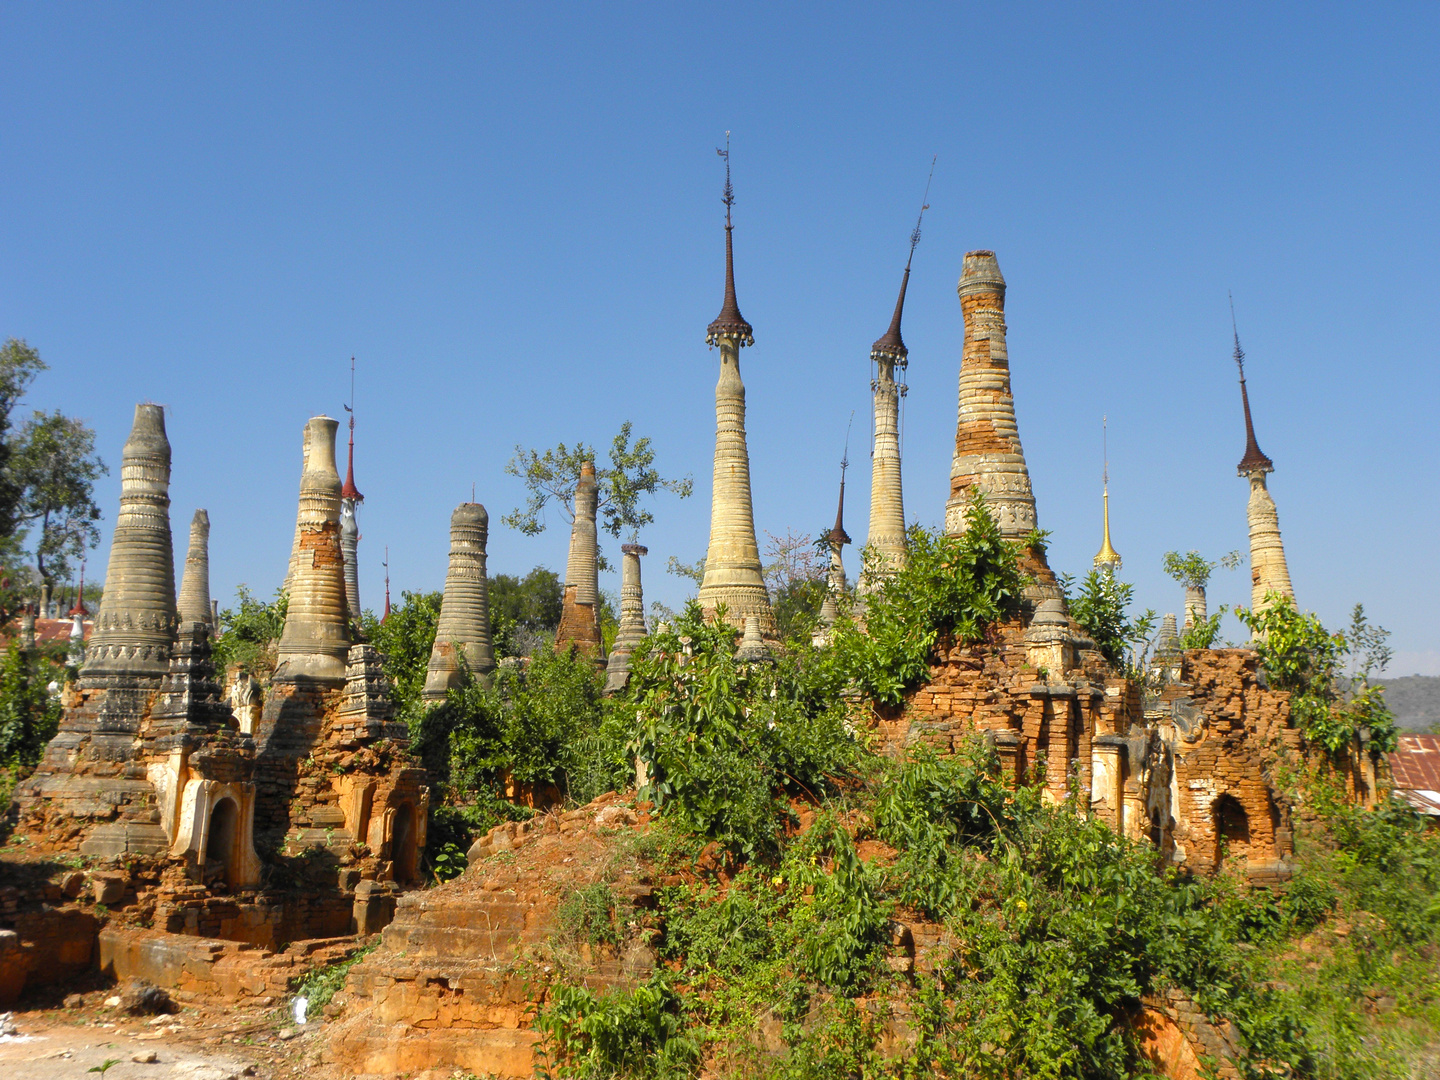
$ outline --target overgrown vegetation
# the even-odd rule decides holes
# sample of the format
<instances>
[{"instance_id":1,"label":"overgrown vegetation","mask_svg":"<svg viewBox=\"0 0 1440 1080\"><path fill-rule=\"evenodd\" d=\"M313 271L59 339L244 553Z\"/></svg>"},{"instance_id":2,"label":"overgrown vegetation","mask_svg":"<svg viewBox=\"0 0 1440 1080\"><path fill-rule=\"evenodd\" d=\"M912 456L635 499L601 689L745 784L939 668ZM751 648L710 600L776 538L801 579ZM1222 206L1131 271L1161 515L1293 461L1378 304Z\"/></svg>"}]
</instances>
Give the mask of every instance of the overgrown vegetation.
<instances>
[{"instance_id":1,"label":"overgrown vegetation","mask_svg":"<svg viewBox=\"0 0 1440 1080\"><path fill-rule=\"evenodd\" d=\"M832 648L841 675L869 699L888 704L899 704L905 692L926 679L937 642L947 638L961 643L982 640L987 627L1018 612L1025 579L1017 563L1026 548L1041 542L1039 534L1023 542L1006 541L978 493L966 507L966 532L955 538L914 526L909 529L907 563L901 571L885 579L880 589L869 598L863 629L853 618L843 617L834 629Z\"/></svg>"},{"instance_id":2,"label":"overgrown vegetation","mask_svg":"<svg viewBox=\"0 0 1440 1080\"><path fill-rule=\"evenodd\" d=\"M294 994L307 998L307 1009L310 1015L317 1016L343 986L350 969L373 952L379 944L378 936L368 944L337 963L311 970L292 987Z\"/></svg>"},{"instance_id":3,"label":"overgrown vegetation","mask_svg":"<svg viewBox=\"0 0 1440 1080\"><path fill-rule=\"evenodd\" d=\"M1078 591L1074 591L1073 578L1066 574L1059 579L1066 593L1070 614L1095 643L1104 657L1113 665L1139 676L1143 667L1143 648L1153 633L1156 613L1150 609L1138 616L1132 616L1129 611L1133 596L1133 586L1116 580L1108 571L1092 570L1082 581Z\"/></svg>"},{"instance_id":4,"label":"overgrown vegetation","mask_svg":"<svg viewBox=\"0 0 1440 1080\"><path fill-rule=\"evenodd\" d=\"M1301 613L1290 598L1270 592L1261 611L1237 609L1238 618L1257 635L1254 643L1271 684L1291 693L1291 712L1308 740L1335 755L1344 754L1364 736L1373 752L1393 751L1399 733L1392 714L1384 702L1383 688L1370 686L1370 677L1387 667L1391 653L1386 641L1389 632L1370 623L1361 605L1356 604L1348 633L1330 633L1313 613ZM1341 681L1348 668L1349 680Z\"/></svg>"},{"instance_id":5,"label":"overgrown vegetation","mask_svg":"<svg viewBox=\"0 0 1440 1080\"><path fill-rule=\"evenodd\" d=\"M219 609L218 635L213 644L213 660L217 674L223 678L230 665L235 664L253 676L262 677L273 671L276 662L275 647L283 631L289 597L278 589L274 600L267 602L257 599L243 583L238 587L236 607Z\"/></svg>"}]
</instances>

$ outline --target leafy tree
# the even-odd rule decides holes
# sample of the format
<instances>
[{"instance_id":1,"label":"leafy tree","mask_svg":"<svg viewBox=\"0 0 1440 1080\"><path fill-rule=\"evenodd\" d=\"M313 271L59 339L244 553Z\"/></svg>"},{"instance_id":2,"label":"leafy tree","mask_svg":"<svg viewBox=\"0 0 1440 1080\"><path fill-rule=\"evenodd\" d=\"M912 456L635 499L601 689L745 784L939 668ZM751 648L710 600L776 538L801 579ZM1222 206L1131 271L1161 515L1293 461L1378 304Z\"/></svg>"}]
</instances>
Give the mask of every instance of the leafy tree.
<instances>
[{"instance_id":1,"label":"leafy tree","mask_svg":"<svg viewBox=\"0 0 1440 1080\"><path fill-rule=\"evenodd\" d=\"M273 670L275 659L273 647L282 636L289 598L283 590L277 590L275 599L267 603L256 598L242 583L237 590L237 605L233 608L219 609L217 635L213 649L213 659L216 672L223 677L229 665L236 664L253 676L264 676Z\"/></svg>"},{"instance_id":2,"label":"leafy tree","mask_svg":"<svg viewBox=\"0 0 1440 1080\"><path fill-rule=\"evenodd\" d=\"M654 454L649 437L641 437L631 446L632 424L627 420L613 439L609 452L610 467L597 467L598 504L597 508L599 528L617 539L627 531L632 541L640 529L654 521L653 514L641 506L641 500L667 490L683 499L691 495L694 483L688 476L680 480L665 479L654 467ZM544 510L553 501L562 507L571 522L574 517L574 494L584 462L596 462L595 448L581 442L572 448L563 443L542 453L519 446L504 470L523 481L529 494L526 504L501 518L504 523L530 537L545 531Z\"/></svg>"},{"instance_id":3,"label":"leafy tree","mask_svg":"<svg viewBox=\"0 0 1440 1080\"><path fill-rule=\"evenodd\" d=\"M763 572L779 634L783 640L809 637L814 628L827 592L826 578L829 563L828 542L823 536L817 543L809 534L796 534L788 529L784 537L767 532L769 540L764 556L767 560Z\"/></svg>"},{"instance_id":4,"label":"leafy tree","mask_svg":"<svg viewBox=\"0 0 1440 1080\"><path fill-rule=\"evenodd\" d=\"M1073 578L1068 575L1061 576L1061 583L1066 592L1071 615L1093 640L1107 661L1116 666L1125 666L1134 648L1151 638L1156 613L1150 609L1132 620L1129 610L1133 595L1133 585L1117 582L1111 574L1093 569L1082 582L1078 593L1072 595ZM1137 659L1132 668L1143 667L1143 662Z\"/></svg>"},{"instance_id":5,"label":"leafy tree","mask_svg":"<svg viewBox=\"0 0 1440 1080\"><path fill-rule=\"evenodd\" d=\"M38 526L33 552L40 577L48 584L71 575L71 559L79 559L85 550L98 545L100 510L94 499L94 481L109 470L94 452L95 433L82 422L58 412L37 411L19 432L10 453L9 474L21 494L14 518L21 527Z\"/></svg>"},{"instance_id":6,"label":"leafy tree","mask_svg":"<svg viewBox=\"0 0 1440 1080\"><path fill-rule=\"evenodd\" d=\"M1166 573L1183 586L1203 589L1207 586L1210 576L1217 567L1232 570L1239 566L1242 560L1242 555L1238 550L1232 551L1214 561L1205 560L1198 551L1192 550L1182 557L1177 551L1169 551L1164 555L1163 564Z\"/></svg>"},{"instance_id":7,"label":"leafy tree","mask_svg":"<svg viewBox=\"0 0 1440 1080\"><path fill-rule=\"evenodd\" d=\"M13 447L11 432L11 416L36 376L48 368L37 352L23 340L10 338L0 348L0 537L12 537L17 530L20 498L23 490L9 470Z\"/></svg>"},{"instance_id":8,"label":"leafy tree","mask_svg":"<svg viewBox=\"0 0 1440 1080\"><path fill-rule=\"evenodd\" d=\"M529 656L546 635L553 635L559 624L563 605L563 589L557 574L538 565L523 578L507 574L496 575L489 580L489 608L493 639L497 656Z\"/></svg>"},{"instance_id":9,"label":"leafy tree","mask_svg":"<svg viewBox=\"0 0 1440 1080\"><path fill-rule=\"evenodd\" d=\"M50 681L64 678L64 667L40 649L24 649L12 638L0 662L0 767L25 774L38 763L46 745L57 731L61 708L58 696L52 696L48 689Z\"/></svg>"}]
</instances>

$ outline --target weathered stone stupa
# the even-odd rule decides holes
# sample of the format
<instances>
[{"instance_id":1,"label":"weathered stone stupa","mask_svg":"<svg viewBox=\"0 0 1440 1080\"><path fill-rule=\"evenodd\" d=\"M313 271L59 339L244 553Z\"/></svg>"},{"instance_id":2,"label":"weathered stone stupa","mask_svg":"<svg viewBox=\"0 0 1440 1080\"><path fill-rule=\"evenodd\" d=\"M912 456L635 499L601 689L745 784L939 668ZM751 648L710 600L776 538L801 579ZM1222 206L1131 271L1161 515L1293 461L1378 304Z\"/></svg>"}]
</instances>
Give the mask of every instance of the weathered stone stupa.
<instances>
[{"instance_id":1,"label":"weathered stone stupa","mask_svg":"<svg viewBox=\"0 0 1440 1080\"><path fill-rule=\"evenodd\" d=\"M335 440L339 421L317 415L306 426L307 466L301 482L297 520L298 544L285 624L278 648L279 664L272 680L277 683L307 681L337 687L343 684L350 638L345 595L344 566L339 533L341 483L335 461Z\"/></svg>"},{"instance_id":2,"label":"weathered stone stupa","mask_svg":"<svg viewBox=\"0 0 1440 1080\"><path fill-rule=\"evenodd\" d=\"M35 773L17 788L16 801L24 814L106 823L87 835L81 853L103 857L164 851L170 841L153 812L154 790L146 778L139 738L149 703L169 671L177 619L176 615L168 491L171 457L161 405L138 404L134 424L122 454L120 507L112 540L105 590L77 687Z\"/></svg>"},{"instance_id":3,"label":"weathered stone stupa","mask_svg":"<svg viewBox=\"0 0 1440 1080\"><path fill-rule=\"evenodd\" d=\"M204 625L214 631L208 572L208 540L210 525L207 510L198 508L193 516L190 531L189 545L177 605L179 622L183 625L192 622Z\"/></svg>"},{"instance_id":4,"label":"weathered stone stupa","mask_svg":"<svg viewBox=\"0 0 1440 1080\"><path fill-rule=\"evenodd\" d=\"M120 507L112 539L105 589L81 674L81 687L100 687L107 678L128 677L153 690L166 673L177 622L172 539L169 518L170 445L165 431L163 406L151 404L136 405L133 428L122 454Z\"/></svg>"},{"instance_id":5,"label":"weathered stone stupa","mask_svg":"<svg viewBox=\"0 0 1440 1080\"><path fill-rule=\"evenodd\" d=\"M449 562L434 646L429 660L423 696L429 702L441 702L450 688L458 684L462 669L461 658L474 675L486 675L495 668L495 661L489 610L486 547L488 535L488 514L483 504L465 503L456 508L451 517Z\"/></svg>"},{"instance_id":6,"label":"weathered stone stupa","mask_svg":"<svg viewBox=\"0 0 1440 1080\"><path fill-rule=\"evenodd\" d=\"M1266 475L1274 470L1273 462L1261 452L1256 441L1243 365L1245 355L1241 347L1236 329L1234 335L1234 358L1238 366L1247 440L1245 453L1237 467L1237 474L1249 480L1250 490L1247 511L1249 529L1252 582L1252 609L1258 613L1266 607L1265 598L1272 593L1292 599L1294 595L1280 531L1276 506L1268 490Z\"/></svg>"},{"instance_id":7,"label":"weathered stone stupa","mask_svg":"<svg viewBox=\"0 0 1440 1080\"><path fill-rule=\"evenodd\" d=\"M623 688L628 680L630 668L630 659L634 649L646 636L640 558L648 553L648 549L638 544L630 543L622 545L622 574L619 626L607 665L606 691L614 693Z\"/></svg>"},{"instance_id":8,"label":"weathered stone stupa","mask_svg":"<svg viewBox=\"0 0 1440 1080\"><path fill-rule=\"evenodd\" d=\"M573 645L582 652L602 662L604 657L599 616L597 512L598 494L594 461L583 462L574 497L574 518L568 558L561 618L556 632L555 647L558 652Z\"/></svg>"},{"instance_id":9,"label":"weathered stone stupa","mask_svg":"<svg viewBox=\"0 0 1440 1080\"><path fill-rule=\"evenodd\" d=\"M739 349L753 344L752 328L739 312L734 286L731 209L733 202L727 147L725 154L727 173L724 200L726 207L726 277L722 311L708 327L706 342L720 349L720 374L716 389L716 446L714 458L711 525L704 574L697 598L708 617L724 606L728 622L740 628L753 615L764 638L776 638L776 626L763 576L754 524L745 418L745 390L739 370Z\"/></svg>"}]
</instances>

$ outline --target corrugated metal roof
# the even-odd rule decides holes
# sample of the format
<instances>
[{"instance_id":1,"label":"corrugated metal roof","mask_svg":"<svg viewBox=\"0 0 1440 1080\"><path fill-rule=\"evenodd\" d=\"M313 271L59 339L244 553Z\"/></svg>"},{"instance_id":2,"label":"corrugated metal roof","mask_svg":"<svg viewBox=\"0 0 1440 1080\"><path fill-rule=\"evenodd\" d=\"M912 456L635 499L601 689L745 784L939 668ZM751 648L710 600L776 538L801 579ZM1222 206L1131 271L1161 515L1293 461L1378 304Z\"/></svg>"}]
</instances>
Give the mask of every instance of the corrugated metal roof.
<instances>
[{"instance_id":1,"label":"corrugated metal roof","mask_svg":"<svg viewBox=\"0 0 1440 1080\"><path fill-rule=\"evenodd\" d=\"M1440 817L1440 736L1407 734L1399 736L1397 750L1387 756L1395 786L1395 794L1423 813Z\"/></svg>"}]
</instances>

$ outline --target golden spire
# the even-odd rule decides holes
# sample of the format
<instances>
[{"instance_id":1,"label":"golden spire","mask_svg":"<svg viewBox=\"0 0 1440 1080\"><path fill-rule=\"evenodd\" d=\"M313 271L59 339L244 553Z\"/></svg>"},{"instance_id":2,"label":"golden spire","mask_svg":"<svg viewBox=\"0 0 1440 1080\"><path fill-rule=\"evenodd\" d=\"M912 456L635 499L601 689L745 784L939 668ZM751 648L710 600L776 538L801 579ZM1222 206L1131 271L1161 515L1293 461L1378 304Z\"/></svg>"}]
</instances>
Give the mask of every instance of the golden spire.
<instances>
[{"instance_id":1,"label":"golden spire","mask_svg":"<svg viewBox=\"0 0 1440 1080\"><path fill-rule=\"evenodd\" d=\"M1108 417L1103 417L1102 422L1102 437L1104 448L1103 493L1104 519L1104 529L1102 546L1093 561L1095 569L1102 570L1112 574L1121 568L1121 557L1111 544L1108 499Z\"/></svg>"}]
</instances>

